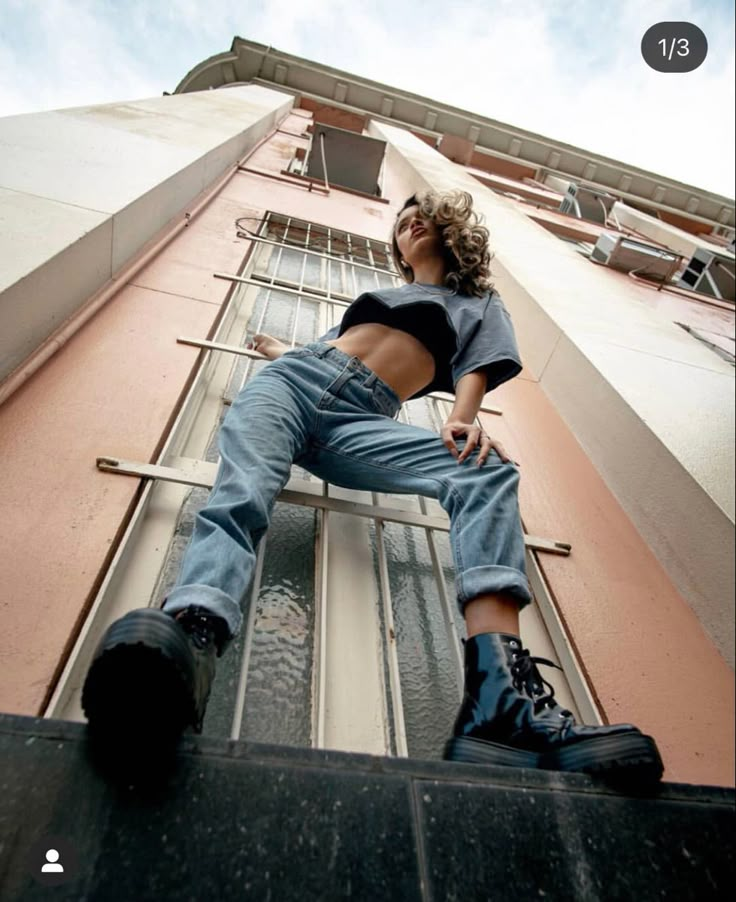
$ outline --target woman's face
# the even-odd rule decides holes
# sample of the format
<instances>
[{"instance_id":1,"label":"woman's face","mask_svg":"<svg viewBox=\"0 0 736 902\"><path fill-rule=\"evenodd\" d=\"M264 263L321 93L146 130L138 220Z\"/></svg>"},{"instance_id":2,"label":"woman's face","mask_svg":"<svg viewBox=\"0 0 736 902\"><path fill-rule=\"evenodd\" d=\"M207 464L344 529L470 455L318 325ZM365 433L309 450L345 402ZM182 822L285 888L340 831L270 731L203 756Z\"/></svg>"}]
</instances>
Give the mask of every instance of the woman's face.
<instances>
[{"instance_id":1,"label":"woman's face","mask_svg":"<svg viewBox=\"0 0 736 902\"><path fill-rule=\"evenodd\" d=\"M397 244L403 260L414 270L418 262L434 257L442 257L443 242L439 228L432 219L422 217L417 204L402 211L395 227L395 233Z\"/></svg>"}]
</instances>

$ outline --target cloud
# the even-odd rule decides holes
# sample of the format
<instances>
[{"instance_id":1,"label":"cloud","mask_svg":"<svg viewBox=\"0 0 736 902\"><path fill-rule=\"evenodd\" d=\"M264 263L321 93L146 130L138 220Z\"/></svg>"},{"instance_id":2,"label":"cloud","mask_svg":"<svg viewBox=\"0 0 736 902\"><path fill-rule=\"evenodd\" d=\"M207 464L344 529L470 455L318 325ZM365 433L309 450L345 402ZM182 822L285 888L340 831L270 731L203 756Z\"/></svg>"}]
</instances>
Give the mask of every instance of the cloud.
<instances>
[{"instance_id":1,"label":"cloud","mask_svg":"<svg viewBox=\"0 0 736 902\"><path fill-rule=\"evenodd\" d=\"M4 37L0 46L0 114L5 115L160 94L153 71L141 63L141 57L135 48L126 45L113 17L99 15L99 4L66 0L48 0L42 3L31 0L23 4L11 1L6 7Z\"/></svg>"},{"instance_id":2,"label":"cloud","mask_svg":"<svg viewBox=\"0 0 736 902\"><path fill-rule=\"evenodd\" d=\"M733 25L726 3L719 14L718 4L660 0L644 6L633 0L619 0L611 6L582 0L564 3L519 0L494 4L491 16L487 4L456 4L449 22L444 4L427 3L408 43L404 31L388 28L365 11L355 11L350 24L363 38L359 47L339 45L332 51L333 65L590 151L731 197L734 192L734 72ZM698 23L709 38L709 55L699 69L687 74L656 73L641 58L640 45L643 34L656 21L683 21ZM380 50L380 65L374 60L377 46Z\"/></svg>"},{"instance_id":3,"label":"cloud","mask_svg":"<svg viewBox=\"0 0 736 902\"><path fill-rule=\"evenodd\" d=\"M4 0L4 26L0 43L0 115L155 96L172 90L189 70L211 55L228 50L235 35L430 98L733 198L734 116L734 33L730 3L706 0L619 0L611 5L592 0L476 0L410 2L321 0L299 5L291 0L240 0L153 2L134 0ZM656 73L641 59L640 41L647 28L658 21L690 21L699 25L709 38L709 56L698 70L685 74Z\"/></svg>"}]
</instances>

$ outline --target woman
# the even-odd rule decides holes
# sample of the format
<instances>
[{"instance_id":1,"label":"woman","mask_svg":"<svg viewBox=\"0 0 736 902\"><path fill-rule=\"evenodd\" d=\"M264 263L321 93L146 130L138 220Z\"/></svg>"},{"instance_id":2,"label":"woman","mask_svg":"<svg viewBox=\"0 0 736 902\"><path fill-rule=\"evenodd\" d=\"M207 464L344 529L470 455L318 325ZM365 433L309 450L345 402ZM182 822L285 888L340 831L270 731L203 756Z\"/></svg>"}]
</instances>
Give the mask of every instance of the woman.
<instances>
[{"instance_id":1,"label":"woman","mask_svg":"<svg viewBox=\"0 0 736 902\"><path fill-rule=\"evenodd\" d=\"M252 578L257 544L268 528L273 503L287 481L293 462L335 485L368 491L417 494L437 498L450 517L450 536L457 577L457 600L466 622L464 698L444 757L460 761L578 771L636 779L659 779L663 770L655 743L631 725L581 726L555 702L552 686L540 677L536 664L549 662L530 656L519 638L519 610L530 602L517 495L519 471L502 446L473 423L485 393L521 372L521 365L509 315L489 281L488 230L479 224L469 193L424 193L407 199L392 229L393 254L406 285L362 294L346 311L341 323L316 342L293 350L267 334L257 334L250 346L272 361L247 383L226 417L219 436L221 462L209 502L196 518L194 533L176 584L160 608L131 611L109 628L99 645L84 688L83 705L93 731L104 733L130 721L174 734L189 723L200 733L216 662L243 623L239 604ZM455 403L440 435L394 420L403 402L435 390L453 392ZM114 690L134 669L146 690L139 695Z\"/></svg>"}]
</instances>

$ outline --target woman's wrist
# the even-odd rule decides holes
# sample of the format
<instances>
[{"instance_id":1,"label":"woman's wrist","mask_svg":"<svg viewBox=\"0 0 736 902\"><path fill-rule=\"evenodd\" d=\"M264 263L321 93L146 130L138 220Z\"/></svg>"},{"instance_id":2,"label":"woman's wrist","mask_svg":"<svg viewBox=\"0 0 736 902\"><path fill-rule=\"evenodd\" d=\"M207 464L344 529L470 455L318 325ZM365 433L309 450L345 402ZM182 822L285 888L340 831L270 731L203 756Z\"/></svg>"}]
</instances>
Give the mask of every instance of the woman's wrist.
<instances>
[{"instance_id":1,"label":"woman's wrist","mask_svg":"<svg viewBox=\"0 0 736 902\"><path fill-rule=\"evenodd\" d=\"M485 374L480 370L463 375L458 381L455 387L455 401L449 418L467 423L473 423L479 411L485 393L486 383Z\"/></svg>"},{"instance_id":2,"label":"woman's wrist","mask_svg":"<svg viewBox=\"0 0 736 902\"><path fill-rule=\"evenodd\" d=\"M246 346L260 353L270 360L274 360L281 356L290 349L288 345L263 332L255 335L251 341Z\"/></svg>"},{"instance_id":3,"label":"woman's wrist","mask_svg":"<svg viewBox=\"0 0 736 902\"><path fill-rule=\"evenodd\" d=\"M471 404L464 404L457 407L453 407L448 417L448 421L457 421L472 424L476 418L479 408Z\"/></svg>"}]
</instances>

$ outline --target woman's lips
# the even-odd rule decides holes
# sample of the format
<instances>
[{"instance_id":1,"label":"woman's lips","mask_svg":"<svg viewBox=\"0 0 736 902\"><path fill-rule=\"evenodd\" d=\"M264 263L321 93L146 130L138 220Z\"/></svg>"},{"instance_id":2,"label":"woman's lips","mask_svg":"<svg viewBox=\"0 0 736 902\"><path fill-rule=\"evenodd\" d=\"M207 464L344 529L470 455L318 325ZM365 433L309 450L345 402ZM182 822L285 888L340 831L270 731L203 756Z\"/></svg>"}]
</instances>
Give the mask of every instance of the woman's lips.
<instances>
[{"instance_id":1,"label":"woman's lips","mask_svg":"<svg viewBox=\"0 0 736 902\"><path fill-rule=\"evenodd\" d=\"M419 235L426 234L426 230L423 228L416 228L412 233L412 239L416 239Z\"/></svg>"}]
</instances>

